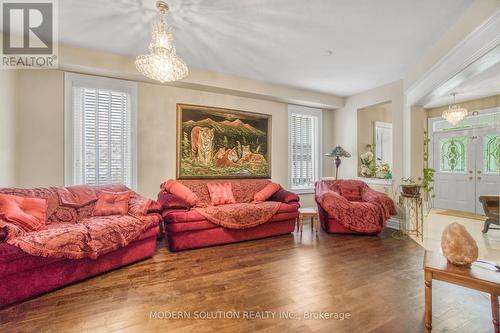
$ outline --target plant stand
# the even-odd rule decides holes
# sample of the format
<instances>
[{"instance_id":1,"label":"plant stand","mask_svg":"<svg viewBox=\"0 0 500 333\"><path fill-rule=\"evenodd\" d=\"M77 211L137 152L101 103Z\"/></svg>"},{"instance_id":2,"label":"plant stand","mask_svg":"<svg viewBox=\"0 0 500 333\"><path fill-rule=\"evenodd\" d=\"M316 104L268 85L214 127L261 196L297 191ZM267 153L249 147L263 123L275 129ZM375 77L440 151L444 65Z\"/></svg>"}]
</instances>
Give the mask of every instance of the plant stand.
<instances>
[{"instance_id":1,"label":"plant stand","mask_svg":"<svg viewBox=\"0 0 500 333\"><path fill-rule=\"evenodd\" d=\"M413 196L401 193L399 197L399 204L403 209L403 217L400 221L400 230L396 231L393 235L394 238L404 239L408 236L411 235L415 236L423 242L423 218L424 214L423 209L423 199L421 195L415 195Z\"/></svg>"}]
</instances>

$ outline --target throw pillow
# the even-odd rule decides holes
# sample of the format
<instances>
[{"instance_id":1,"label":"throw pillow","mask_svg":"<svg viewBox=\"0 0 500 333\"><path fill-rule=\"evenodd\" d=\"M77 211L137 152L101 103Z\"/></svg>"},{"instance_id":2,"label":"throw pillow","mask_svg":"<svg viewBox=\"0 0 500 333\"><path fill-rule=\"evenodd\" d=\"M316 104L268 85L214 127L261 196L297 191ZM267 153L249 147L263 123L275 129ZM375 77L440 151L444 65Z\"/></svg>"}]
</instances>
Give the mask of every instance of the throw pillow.
<instances>
[{"instance_id":1,"label":"throw pillow","mask_svg":"<svg viewBox=\"0 0 500 333\"><path fill-rule=\"evenodd\" d=\"M212 205L216 206L224 204L231 204L236 203L232 190L231 183L207 183Z\"/></svg>"},{"instance_id":2,"label":"throw pillow","mask_svg":"<svg viewBox=\"0 0 500 333\"><path fill-rule=\"evenodd\" d=\"M175 195L181 199L188 203L192 206L196 206L200 200L198 196L190 189L178 181L174 180L169 180L162 184L161 188L165 191Z\"/></svg>"},{"instance_id":3,"label":"throw pillow","mask_svg":"<svg viewBox=\"0 0 500 333\"><path fill-rule=\"evenodd\" d=\"M272 182L268 184L261 190L254 195L254 203L264 202L265 201L271 197L277 192L281 189L281 185L276 183Z\"/></svg>"},{"instance_id":4,"label":"throw pillow","mask_svg":"<svg viewBox=\"0 0 500 333\"><path fill-rule=\"evenodd\" d=\"M362 201L360 190L361 189L357 186L353 185L340 185L339 188L340 194L345 198L350 201Z\"/></svg>"},{"instance_id":5,"label":"throw pillow","mask_svg":"<svg viewBox=\"0 0 500 333\"><path fill-rule=\"evenodd\" d=\"M122 215L127 215L129 208L129 200L132 194L132 191L116 192L112 192L102 191L99 195L93 213L94 216Z\"/></svg>"},{"instance_id":6,"label":"throw pillow","mask_svg":"<svg viewBox=\"0 0 500 333\"><path fill-rule=\"evenodd\" d=\"M48 199L26 197L16 196L14 195L0 194L0 218L19 227L27 232L34 231L43 230L47 228L46 223L46 214L48 206Z\"/></svg>"}]
</instances>

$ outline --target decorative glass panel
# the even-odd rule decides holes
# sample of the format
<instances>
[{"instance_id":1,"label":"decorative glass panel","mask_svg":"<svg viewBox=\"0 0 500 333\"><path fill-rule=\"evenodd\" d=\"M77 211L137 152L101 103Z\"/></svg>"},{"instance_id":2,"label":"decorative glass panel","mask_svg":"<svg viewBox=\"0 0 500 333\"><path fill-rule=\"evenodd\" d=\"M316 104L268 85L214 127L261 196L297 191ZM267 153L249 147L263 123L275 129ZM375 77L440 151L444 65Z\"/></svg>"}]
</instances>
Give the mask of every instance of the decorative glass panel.
<instances>
[{"instance_id":1,"label":"decorative glass panel","mask_svg":"<svg viewBox=\"0 0 500 333\"><path fill-rule=\"evenodd\" d=\"M452 124L445 120L441 120L433 122L433 132L440 132L459 129L479 128L486 127L496 126L500 125L500 112L495 112L493 113L481 114L473 116L467 116L463 121L456 125L452 125Z\"/></svg>"},{"instance_id":2,"label":"decorative glass panel","mask_svg":"<svg viewBox=\"0 0 500 333\"><path fill-rule=\"evenodd\" d=\"M483 140L484 144L483 146L484 166L484 172L489 173L500 173L500 136L492 134L490 135L486 135Z\"/></svg>"},{"instance_id":3,"label":"decorative glass panel","mask_svg":"<svg viewBox=\"0 0 500 333\"><path fill-rule=\"evenodd\" d=\"M440 140L440 172L465 172L466 164L466 149L467 137L454 137Z\"/></svg>"}]
</instances>

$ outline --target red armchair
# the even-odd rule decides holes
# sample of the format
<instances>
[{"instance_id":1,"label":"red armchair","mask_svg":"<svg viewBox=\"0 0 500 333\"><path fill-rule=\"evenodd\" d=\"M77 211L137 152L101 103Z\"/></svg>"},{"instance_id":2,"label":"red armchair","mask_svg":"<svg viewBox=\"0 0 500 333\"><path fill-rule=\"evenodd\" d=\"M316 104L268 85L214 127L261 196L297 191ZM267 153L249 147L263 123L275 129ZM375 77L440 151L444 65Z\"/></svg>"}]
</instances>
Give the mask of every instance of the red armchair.
<instances>
[{"instance_id":1,"label":"red armchair","mask_svg":"<svg viewBox=\"0 0 500 333\"><path fill-rule=\"evenodd\" d=\"M391 198L385 194L371 189L366 183L356 180L333 180L331 181L318 181L315 185L315 199L317 204L321 224L323 229L328 233L357 234L377 234L381 232L390 216L396 214L395 205Z\"/></svg>"}]
</instances>

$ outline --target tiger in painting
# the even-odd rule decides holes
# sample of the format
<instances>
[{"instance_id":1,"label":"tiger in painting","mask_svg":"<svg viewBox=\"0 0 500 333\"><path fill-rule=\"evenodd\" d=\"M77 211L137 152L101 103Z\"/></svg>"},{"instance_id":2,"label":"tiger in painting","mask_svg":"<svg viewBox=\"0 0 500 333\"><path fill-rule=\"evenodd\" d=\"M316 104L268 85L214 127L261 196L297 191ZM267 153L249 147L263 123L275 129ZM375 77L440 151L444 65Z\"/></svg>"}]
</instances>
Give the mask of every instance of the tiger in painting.
<instances>
[{"instance_id":1,"label":"tiger in painting","mask_svg":"<svg viewBox=\"0 0 500 333\"><path fill-rule=\"evenodd\" d=\"M211 164L214 135L214 130L206 127L201 127L197 126L192 129L191 134L191 158L193 162L196 161L205 164Z\"/></svg>"}]
</instances>

